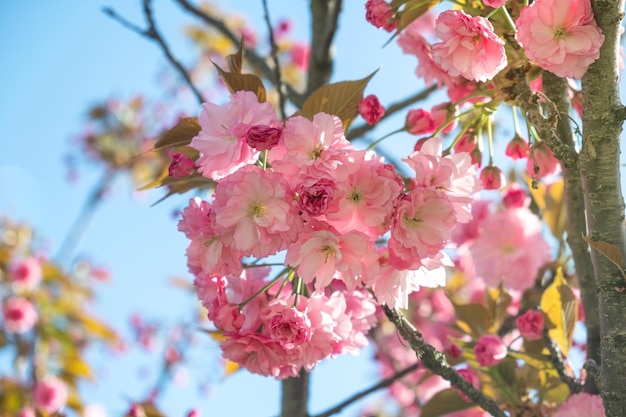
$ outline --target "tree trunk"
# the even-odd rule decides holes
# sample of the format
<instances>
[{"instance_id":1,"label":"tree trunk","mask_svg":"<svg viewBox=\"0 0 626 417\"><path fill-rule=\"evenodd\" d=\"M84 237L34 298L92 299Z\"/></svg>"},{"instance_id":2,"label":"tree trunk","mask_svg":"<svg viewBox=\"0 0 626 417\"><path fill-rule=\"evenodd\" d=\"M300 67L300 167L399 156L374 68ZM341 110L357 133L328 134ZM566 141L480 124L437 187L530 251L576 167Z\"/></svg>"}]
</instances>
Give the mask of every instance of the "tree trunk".
<instances>
[{"instance_id":1,"label":"tree trunk","mask_svg":"<svg viewBox=\"0 0 626 417\"><path fill-rule=\"evenodd\" d=\"M624 233L624 204L620 181L620 136L622 128L624 109L619 100L618 79L619 29L623 15L623 1L592 0L595 18L605 37L600 56L583 78L583 146L580 157L581 178L585 196L589 237L595 241L607 242L618 248L621 253L625 253L626 243ZM597 381L608 417L626 417L626 397L623 392L626 385L626 373L624 367L624 358L626 354L626 327L623 320L626 316L626 296L617 290L625 286L620 270L598 251L591 249L591 256L599 298L601 365Z\"/></svg>"}]
</instances>

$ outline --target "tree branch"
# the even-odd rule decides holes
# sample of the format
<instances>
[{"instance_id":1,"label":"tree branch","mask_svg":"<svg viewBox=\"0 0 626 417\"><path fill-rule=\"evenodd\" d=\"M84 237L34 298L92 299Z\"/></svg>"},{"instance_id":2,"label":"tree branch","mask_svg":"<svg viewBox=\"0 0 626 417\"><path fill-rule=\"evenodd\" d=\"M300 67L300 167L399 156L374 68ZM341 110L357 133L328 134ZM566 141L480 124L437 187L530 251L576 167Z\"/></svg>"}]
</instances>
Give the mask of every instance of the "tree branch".
<instances>
[{"instance_id":1,"label":"tree branch","mask_svg":"<svg viewBox=\"0 0 626 417\"><path fill-rule=\"evenodd\" d=\"M528 121L535 127L541 139L547 143L554 155L565 167L577 169L578 165L578 156L572 147L562 142L557 135L557 128L560 116L558 109L552 101L541 102L538 95L532 92L526 78L526 72L524 68L517 68L509 71L506 77L514 82L513 93L516 103L525 113Z\"/></svg>"},{"instance_id":2,"label":"tree branch","mask_svg":"<svg viewBox=\"0 0 626 417\"><path fill-rule=\"evenodd\" d=\"M338 19L342 6L342 0L311 0L310 4L312 20L311 25L312 40L309 61L307 86L305 96L307 97L318 88L328 83L333 69L332 44L338 25Z\"/></svg>"},{"instance_id":3,"label":"tree branch","mask_svg":"<svg viewBox=\"0 0 626 417\"><path fill-rule=\"evenodd\" d=\"M143 6L144 14L148 23L148 29L144 30L133 24L118 14L112 8L103 8L103 12L114 20L121 24L128 29L136 33L157 43L160 47L170 63L178 72L190 89L200 105L205 101L202 95L191 79L190 75L180 62L176 59L162 36L158 30L155 23L151 7L151 0L143 0Z\"/></svg>"},{"instance_id":4,"label":"tree branch","mask_svg":"<svg viewBox=\"0 0 626 417\"><path fill-rule=\"evenodd\" d=\"M569 387L571 394L578 393L583 390L583 385L574 378L567 374L565 370L565 365L563 361L563 357L562 353L559 348L556 344L548 335L548 331L544 329L544 340L547 346L550 353L551 362L557 371L561 380Z\"/></svg>"},{"instance_id":5,"label":"tree branch","mask_svg":"<svg viewBox=\"0 0 626 417\"><path fill-rule=\"evenodd\" d=\"M411 365L389 377L380 381L372 386L362 391L356 393L347 399L341 402L335 406L323 412L311 417L327 417L340 412L349 405L357 401L378 390L389 386L406 375L418 369L419 367L419 362Z\"/></svg>"},{"instance_id":6,"label":"tree branch","mask_svg":"<svg viewBox=\"0 0 626 417\"><path fill-rule=\"evenodd\" d=\"M276 87L279 97L279 107L282 119L286 121L287 117L285 111L285 93L283 89L283 84L281 74L280 64L278 56L278 47L275 40L274 32L269 15L269 9L267 4L267 0L263 0L264 16L268 31L271 48L271 54L274 64L274 71L276 79Z\"/></svg>"},{"instance_id":7,"label":"tree branch","mask_svg":"<svg viewBox=\"0 0 626 417\"><path fill-rule=\"evenodd\" d=\"M423 366L440 376L449 381L452 385L460 390L479 406L496 417L506 417L504 411L500 409L495 401L484 394L461 376L457 371L448 364L443 354L439 352L431 345L426 342L420 332L399 312L391 309L387 305L383 306L386 315L396 326L400 334L409 344L420 360Z\"/></svg>"},{"instance_id":8,"label":"tree branch","mask_svg":"<svg viewBox=\"0 0 626 417\"><path fill-rule=\"evenodd\" d=\"M186 11L215 29L231 41L234 45L238 47L240 40L238 36L226 26L223 21L212 16L205 11L193 5L187 0L174 0ZM276 74L264 59L252 49L248 48L244 45L244 57L254 70L258 72L263 77L267 79L277 87L280 81L276 78ZM289 84L284 84L287 91L287 96L292 103L300 108L304 100L304 96L300 94Z\"/></svg>"}]
</instances>

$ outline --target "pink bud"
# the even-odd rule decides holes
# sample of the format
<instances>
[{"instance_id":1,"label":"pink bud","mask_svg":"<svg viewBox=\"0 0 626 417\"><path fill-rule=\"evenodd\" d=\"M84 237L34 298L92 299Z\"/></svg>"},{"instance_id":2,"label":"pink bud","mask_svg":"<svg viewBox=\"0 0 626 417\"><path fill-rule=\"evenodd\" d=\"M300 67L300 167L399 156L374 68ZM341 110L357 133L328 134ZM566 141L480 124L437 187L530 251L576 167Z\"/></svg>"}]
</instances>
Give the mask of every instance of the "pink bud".
<instances>
[{"instance_id":1,"label":"pink bud","mask_svg":"<svg viewBox=\"0 0 626 417\"><path fill-rule=\"evenodd\" d=\"M383 28L389 33L397 27L397 22L393 21L393 11L390 4L383 0L368 0L365 5L366 11L366 19L369 23L378 28Z\"/></svg>"},{"instance_id":2,"label":"pink bud","mask_svg":"<svg viewBox=\"0 0 626 417\"><path fill-rule=\"evenodd\" d=\"M455 116L456 112L454 107L449 103L444 103L431 108L431 115L435 125L435 128L438 129L446 123L450 119ZM447 134L455 128L458 123L456 118L451 120L441 132L443 134Z\"/></svg>"},{"instance_id":3,"label":"pink bud","mask_svg":"<svg viewBox=\"0 0 626 417\"><path fill-rule=\"evenodd\" d=\"M385 112L385 108L381 105L376 95L369 95L361 100L358 105L358 109L359 113L364 120L370 125L374 124L380 120L383 116Z\"/></svg>"},{"instance_id":4,"label":"pink bud","mask_svg":"<svg viewBox=\"0 0 626 417\"><path fill-rule=\"evenodd\" d=\"M423 109L413 109L408 111L406 119L405 127L408 132L415 135L428 134L435 132L435 126L431 113Z\"/></svg>"},{"instance_id":5,"label":"pink bud","mask_svg":"<svg viewBox=\"0 0 626 417\"><path fill-rule=\"evenodd\" d=\"M543 333L544 323L544 315L542 312L535 310L528 310L522 315L516 318L516 324L518 329L523 337L529 340L537 340L541 339Z\"/></svg>"},{"instance_id":6,"label":"pink bud","mask_svg":"<svg viewBox=\"0 0 626 417\"><path fill-rule=\"evenodd\" d=\"M481 185L484 190L496 190L500 189L505 181L504 176L501 170L495 166L491 165L486 167L481 171L480 175L480 179Z\"/></svg>"},{"instance_id":7,"label":"pink bud","mask_svg":"<svg viewBox=\"0 0 626 417\"><path fill-rule=\"evenodd\" d=\"M169 176L176 178L182 178L191 174L195 171L195 163L192 159L185 155L180 153L174 153L172 156L172 160L169 167L168 172Z\"/></svg>"},{"instance_id":8,"label":"pink bud","mask_svg":"<svg viewBox=\"0 0 626 417\"><path fill-rule=\"evenodd\" d=\"M507 156L513 160L516 160L526 158L529 156L529 145L527 141L523 138L518 135L516 135L509 143L506 148L505 153Z\"/></svg>"},{"instance_id":9,"label":"pink bud","mask_svg":"<svg viewBox=\"0 0 626 417\"><path fill-rule=\"evenodd\" d=\"M68 395L68 388L65 382L58 378L54 377L49 377L43 380L37 381L34 388L34 398L35 406L45 410L49 413L54 413L64 407L67 401Z\"/></svg>"},{"instance_id":10,"label":"pink bud","mask_svg":"<svg viewBox=\"0 0 626 417\"><path fill-rule=\"evenodd\" d=\"M298 191L299 196L298 205L301 210L313 216L319 216L327 211L329 204L333 197L335 184L329 180L322 179L310 187L300 187Z\"/></svg>"},{"instance_id":11,"label":"pink bud","mask_svg":"<svg viewBox=\"0 0 626 417\"><path fill-rule=\"evenodd\" d=\"M282 133L282 128L278 128L265 125L254 125L246 132L246 143L251 147L260 151L271 149L278 144Z\"/></svg>"},{"instance_id":12,"label":"pink bud","mask_svg":"<svg viewBox=\"0 0 626 417\"><path fill-rule=\"evenodd\" d=\"M483 335L478 340L474 348L476 359L481 366L493 366L501 362L507 356L507 349L498 336L492 335Z\"/></svg>"},{"instance_id":13,"label":"pink bud","mask_svg":"<svg viewBox=\"0 0 626 417\"><path fill-rule=\"evenodd\" d=\"M467 132L462 135L456 143L453 148L455 152L459 153L460 152L465 152L470 153L476 149L477 142L477 138L475 133L473 129L469 129Z\"/></svg>"}]
</instances>

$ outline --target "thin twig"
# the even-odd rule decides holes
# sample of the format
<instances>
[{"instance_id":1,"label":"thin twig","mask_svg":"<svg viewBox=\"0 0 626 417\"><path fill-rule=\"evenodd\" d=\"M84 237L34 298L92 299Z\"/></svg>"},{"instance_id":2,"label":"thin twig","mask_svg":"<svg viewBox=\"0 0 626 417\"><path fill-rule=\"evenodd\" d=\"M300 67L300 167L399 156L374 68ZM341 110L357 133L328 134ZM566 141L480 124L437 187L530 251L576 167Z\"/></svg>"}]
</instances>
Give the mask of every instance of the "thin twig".
<instances>
[{"instance_id":1,"label":"thin twig","mask_svg":"<svg viewBox=\"0 0 626 417\"><path fill-rule=\"evenodd\" d=\"M150 37L156 41L160 46L169 61L178 71L192 91L200 105L205 102L204 98L191 79L190 75L178 60L173 55L166 42L157 29L154 19L151 6L151 0L143 0L143 7L145 16L149 25L148 33Z\"/></svg>"},{"instance_id":2,"label":"thin twig","mask_svg":"<svg viewBox=\"0 0 626 417\"><path fill-rule=\"evenodd\" d=\"M565 370L565 366L560 349L552 339L548 335L548 331L544 329L544 340L547 346L550 353L551 362L554 367L557 371L561 380L568 386L572 394L577 393L583 391L584 386L574 378L567 374Z\"/></svg>"},{"instance_id":3,"label":"thin twig","mask_svg":"<svg viewBox=\"0 0 626 417\"><path fill-rule=\"evenodd\" d=\"M419 362L411 365L389 377L380 381L372 386L362 391L358 392L335 406L323 412L311 417L328 417L341 411L349 405L381 389L389 386L406 375L418 369L419 367Z\"/></svg>"},{"instance_id":4,"label":"thin twig","mask_svg":"<svg viewBox=\"0 0 626 417\"><path fill-rule=\"evenodd\" d=\"M426 342L421 334L401 313L386 306L383 306L386 315L396 326L400 334L409 344L425 368L442 377L465 394L470 399L486 411L497 417L506 417L506 415L493 399L487 396L462 377L458 372L447 363L444 354L438 351L431 345Z\"/></svg>"},{"instance_id":5,"label":"thin twig","mask_svg":"<svg viewBox=\"0 0 626 417\"><path fill-rule=\"evenodd\" d=\"M408 97L398 102L392 104L386 109L385 113L381 119L381 121L389 117L399 111L417 102L424 100L430 96L433 92L437 90L437 85L431 85L431 86ZM368 132L375 128L377 125L364 124L351 129L346 134L346 139L351 140L361 137Z\"/></svg>"},{"instance_id":6,"label":"thin twig","mask_svg":"<svg viewBox=\"0 0 626 417\"><path fill-rule=\"evenodd\" d=\"M187 0L174 0L186 11L215 29L231 41L232 44L238 47L240 41L239 36L229 29L223 21L212 16L207 12L193 5ZM277 80L274 72L264 59L252 49L248 48L244 46L244 56L246 60L252 67L256 71L275 85L277 85ZM287 91L287 97L295 106L300 107L304 101L304 97L299 93L289 84L284 84Z\"/></svg>"},{"instance_id":7,"label":"thin twig","mask_svg":"<svg viewBox=\"0 0 626 417\"><path fill-rule=\"evenodd\" d=\"M149 26L148 29L142 29L138 26L132 23L117 13L114 9L106 7L102 9L105 14L125 27L139 35L155 42L160 46L169 62L178 72L193 93L197 101L201 104L205 101L202 95L191 79L189 74L179 61L175 58L166 42L157 29L155 23L150 5L150 0L144 0L144 13Z\"/></svg>"},{"instance_id":8,"label":"thin twig","mask_svg":"<svg viewBox=\"0 0 626 417\"><path fill-rule=\"evenodd\" d=\"M267 4L267 0L263 0L264 16L266 24L268 29L270 45L271 45L271 54L274 64L274 71L276 79L275 85L279 96L279 107L282 119L284 120L287 118L285 110L285 98L278 54L278 46L275 39L274 33L269 14L269 9Z\"/></svg>"}]
</instances>

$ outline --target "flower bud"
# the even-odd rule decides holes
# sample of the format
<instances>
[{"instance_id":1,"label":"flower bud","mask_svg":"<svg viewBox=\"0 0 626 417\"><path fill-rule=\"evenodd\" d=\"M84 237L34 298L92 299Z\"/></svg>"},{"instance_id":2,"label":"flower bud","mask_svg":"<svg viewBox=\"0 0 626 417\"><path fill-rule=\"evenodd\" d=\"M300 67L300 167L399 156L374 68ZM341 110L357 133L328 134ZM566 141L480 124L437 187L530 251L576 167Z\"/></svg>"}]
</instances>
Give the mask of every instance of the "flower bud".
<instances>
[{"instance_id":1,"label":"flower bud","mask_svg":"<svg viewBox=\"0 0 626 417\"><path fill-rule=\"evenodd\" d=\"M245 135L247 144L251 147L260 151L268 150L277 145L282 133L282 128L273 127L266 125L255 125L250 128Z\"/></svg>"}]
</instances>

